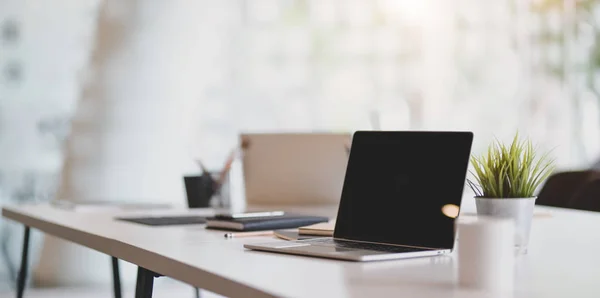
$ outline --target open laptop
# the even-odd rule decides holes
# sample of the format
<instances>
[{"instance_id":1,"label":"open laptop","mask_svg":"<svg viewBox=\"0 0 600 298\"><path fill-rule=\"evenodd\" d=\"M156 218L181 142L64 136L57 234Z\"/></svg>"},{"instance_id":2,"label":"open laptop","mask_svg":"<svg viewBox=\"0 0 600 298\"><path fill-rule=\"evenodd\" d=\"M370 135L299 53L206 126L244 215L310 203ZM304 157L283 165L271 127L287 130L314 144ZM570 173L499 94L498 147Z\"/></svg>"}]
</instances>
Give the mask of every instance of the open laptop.
<instances>
[{"instance_id":1,"label":"open laptop","mask_svg":"<svg viewBox=\"0 0 600 298\"><path fill-rule=\"evenodd\" d=\"M265 251L357 261L370 261L432 256L452 252L455 239L455 222L461 202L473 137L472 132L433 132L411 131L406 132L360 131L354 134L333 237L261 244L245 244L246 248Z\"/></svg>"},{"instance_id":2,"label":"open laptop","mask_svg":"<svg viewBox=\"0 0 600 298\"><path fill-rule=\"evenodd\" d=\"M339 204L348 158L347 150L350 146L352 134L348 133L245 133L240 136L243 149L243 171L246 202L251 205L262 205Z\"/></svg>"}]
</instances>

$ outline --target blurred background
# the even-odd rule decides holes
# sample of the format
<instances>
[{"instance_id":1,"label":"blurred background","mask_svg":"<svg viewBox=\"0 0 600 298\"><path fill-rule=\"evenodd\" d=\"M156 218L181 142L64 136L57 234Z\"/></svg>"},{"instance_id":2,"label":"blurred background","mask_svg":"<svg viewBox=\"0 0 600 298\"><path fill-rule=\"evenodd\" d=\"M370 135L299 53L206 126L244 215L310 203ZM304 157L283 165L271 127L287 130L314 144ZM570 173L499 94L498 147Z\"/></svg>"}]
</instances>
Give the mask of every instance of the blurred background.
<instances>
[{"instance_id":1,"label":"blurred background","mask_svg":"<svg viewBox=\"0 0 600 298\"><path fill-rule=\"evenodd\" d=\"M241 131L352 131L362 129L405 130L470 130L475 132L474 154L481 152L491 140L511 138L516 131L531 138L541 149L551 150L561 170L592 167L600 157L600 2L587 0L219 0L0 0L0 203L47 201L56 196L81 200L105 199L186 204L181 175L198 171L194 159L200 159L212 170L221 166ZM49 237L44 240L37 233L33 239L35 282L40 285L76 285L105 284L110 292L109 258ZM11 291L20 259L22 227L2 219L0 226L0 290ZM123 281L134 281L134 269L125 267Z\"/></svg>"}]
</instances>

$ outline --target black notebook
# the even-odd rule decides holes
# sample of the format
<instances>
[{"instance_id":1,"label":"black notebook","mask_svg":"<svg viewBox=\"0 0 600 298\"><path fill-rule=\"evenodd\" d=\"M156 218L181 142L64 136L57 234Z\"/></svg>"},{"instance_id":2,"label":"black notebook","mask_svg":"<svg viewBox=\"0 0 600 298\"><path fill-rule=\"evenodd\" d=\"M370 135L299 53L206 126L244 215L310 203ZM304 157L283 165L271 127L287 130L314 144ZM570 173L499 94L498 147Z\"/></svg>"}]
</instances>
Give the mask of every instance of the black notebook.
<instances>
[{"instance_id":1,"label":"black notebook","mask_svg":"<svg viewBox=\"0 0 600 298\"><path fill-rule=\"evenodd\" d=\"M254 231L269 230L288 229L301 227L323 222L327 222L330 220L326 217L308 216L287 214L285 215L279 216L231 219L224 219L212 217L207 219L206 226L208 228L241 231Z\"/></svg>"},{"instance_id":2,"label":"black notebook","mask_svg":"<svg viewBox=\"0 0 600 298\"><path fill-rule=\"evenodd\" d=\"M206 217L200 216L162 216L158 217L131 217L127 218L123 217L115 219L119 220L126 221L140 224L154 226L160 226L183 225L198 224L202 224L206 222Z\"/></svg>"}]
</instances>

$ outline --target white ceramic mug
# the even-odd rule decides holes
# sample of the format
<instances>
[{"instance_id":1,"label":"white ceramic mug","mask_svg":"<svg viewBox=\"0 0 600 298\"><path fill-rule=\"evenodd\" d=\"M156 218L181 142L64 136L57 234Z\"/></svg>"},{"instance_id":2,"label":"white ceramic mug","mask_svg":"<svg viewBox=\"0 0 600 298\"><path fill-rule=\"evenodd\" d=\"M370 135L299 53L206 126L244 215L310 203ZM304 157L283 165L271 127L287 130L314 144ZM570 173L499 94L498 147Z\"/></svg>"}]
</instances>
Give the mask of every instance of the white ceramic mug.
<instances>
[{"instance_id":1,"label":"white ceramic mug","mask_svg":"<svg viewBox=\"0 0 600 298\"><path fill-rule=\"evenodd\" d=\"M514 243L515 226L513 220L485 217L478 217L477 220L461 222L458 224L460 236L458 243L458 272L460 286L495 293L512 293L514 287L515 269L515 256Z\"/></svg>"}]
</instances>

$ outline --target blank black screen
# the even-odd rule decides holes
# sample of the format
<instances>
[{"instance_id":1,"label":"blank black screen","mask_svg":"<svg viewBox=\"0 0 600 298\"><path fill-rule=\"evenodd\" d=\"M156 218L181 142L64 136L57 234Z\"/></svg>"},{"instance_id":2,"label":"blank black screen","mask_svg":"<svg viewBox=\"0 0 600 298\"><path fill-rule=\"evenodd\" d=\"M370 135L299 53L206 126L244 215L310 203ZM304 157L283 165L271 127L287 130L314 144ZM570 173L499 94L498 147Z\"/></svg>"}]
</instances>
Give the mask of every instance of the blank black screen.
<instances>
[{"instance_id":1,"label":"blank black screen","mask_svg":"<svg viewBox=\"0 0 600 298\"><path fill-rule=\"evenodd\" d=\"M336 223L334 237L345 239L436 248L452 249L454 242L454 218L444 214L441 209L448 204L460 206L468 164L473 136L472 132L430 132L414 131L406 132L358 131L354 135Z\"/></svg>"}]
</instances>

